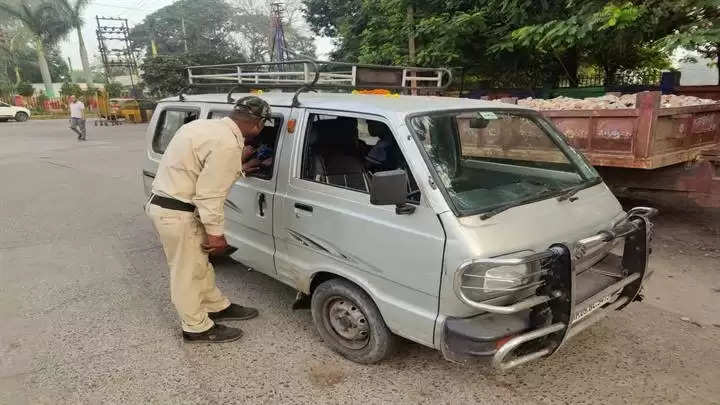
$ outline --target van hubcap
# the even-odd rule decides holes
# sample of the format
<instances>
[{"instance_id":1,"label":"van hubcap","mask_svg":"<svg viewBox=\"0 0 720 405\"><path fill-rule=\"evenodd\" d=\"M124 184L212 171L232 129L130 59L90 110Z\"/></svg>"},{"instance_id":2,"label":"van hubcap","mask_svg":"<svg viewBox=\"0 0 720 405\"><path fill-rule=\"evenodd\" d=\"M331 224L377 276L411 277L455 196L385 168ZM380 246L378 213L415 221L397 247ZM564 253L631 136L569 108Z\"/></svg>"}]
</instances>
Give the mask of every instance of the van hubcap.
<instances>
[{"instance_id":1,"label":"van hubcap","mask_svg":"<svg viewBox=\"0 0 720 405\"><path fill-rule=\"evenodd\" d=\"M334 298L328 304L328 316L331 327L340 339L342 344L349 348L355 349L359 349L365 346L369 340L369 328L366 317L358 307L351 301L345 298Z\"/></svg>"}]
</instances>

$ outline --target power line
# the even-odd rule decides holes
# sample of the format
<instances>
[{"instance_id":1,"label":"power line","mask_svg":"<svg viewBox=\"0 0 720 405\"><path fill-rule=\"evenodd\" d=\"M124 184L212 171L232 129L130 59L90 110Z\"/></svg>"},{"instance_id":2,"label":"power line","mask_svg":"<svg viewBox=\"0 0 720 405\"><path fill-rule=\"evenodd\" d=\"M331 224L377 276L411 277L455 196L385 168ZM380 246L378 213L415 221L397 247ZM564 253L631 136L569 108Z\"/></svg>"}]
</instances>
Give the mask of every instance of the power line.
<instances>
[{"instance_id":1,"label":"power line","mask_svg":"<svg viewBox=\"0 0 720 405\"><path fill-rule=\"evenodd\" d=\"M155 11L150 9L137 7L123 6L94 2L93 5L97 5L97 6L114 8L130 10L145 11L146 11L150 12Z\"/></svg>"}]
</instances>

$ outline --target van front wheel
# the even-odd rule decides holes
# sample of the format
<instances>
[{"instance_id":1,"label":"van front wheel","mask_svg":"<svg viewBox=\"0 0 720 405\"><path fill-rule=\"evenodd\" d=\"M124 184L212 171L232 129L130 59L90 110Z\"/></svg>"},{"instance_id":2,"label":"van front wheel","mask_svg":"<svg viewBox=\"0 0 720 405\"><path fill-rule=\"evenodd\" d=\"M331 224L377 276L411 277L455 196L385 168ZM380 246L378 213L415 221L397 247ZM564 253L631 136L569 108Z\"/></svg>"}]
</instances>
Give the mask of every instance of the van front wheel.
<instances>
[{"instance_id":1,"label":"van front wheel","mask_svg":"<svg viewBox=\"0 0 720 405\"><path fill-rule=\"evenodd\" d=\"M319 285L312 295L312 315L314 323L319 333L331 349L342 355L348 359L363 364L370 364L378 362L389 356L394 349L395 337L387 327L377 307L371 298L361 289L348 281L341 279L331 279Z\"/></svg>"}]
</instances>

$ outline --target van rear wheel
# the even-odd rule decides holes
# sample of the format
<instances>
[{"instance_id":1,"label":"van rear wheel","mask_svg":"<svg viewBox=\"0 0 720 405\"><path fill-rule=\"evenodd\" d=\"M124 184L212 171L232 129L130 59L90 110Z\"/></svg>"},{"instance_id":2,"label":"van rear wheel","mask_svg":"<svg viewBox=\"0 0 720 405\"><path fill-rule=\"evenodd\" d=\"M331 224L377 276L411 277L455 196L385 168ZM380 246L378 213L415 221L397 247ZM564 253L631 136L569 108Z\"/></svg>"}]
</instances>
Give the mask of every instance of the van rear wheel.
<instances>
[{"instance_id":1,"label":"van rear wheel","mask_svg":"<svg viewBox=\"0 0 720 405\"><path fill-rule=\"evenodd\" d=\"M377 307L371 298L361 289L347 280L339 279L331 279L319 285L312 295L312 302L311 306L313 321L319 333L329 347L350 360L364 364L371 364L381 361L391 354L395 345L395 337L387 327Z\"/></svg>"}]
</instances>

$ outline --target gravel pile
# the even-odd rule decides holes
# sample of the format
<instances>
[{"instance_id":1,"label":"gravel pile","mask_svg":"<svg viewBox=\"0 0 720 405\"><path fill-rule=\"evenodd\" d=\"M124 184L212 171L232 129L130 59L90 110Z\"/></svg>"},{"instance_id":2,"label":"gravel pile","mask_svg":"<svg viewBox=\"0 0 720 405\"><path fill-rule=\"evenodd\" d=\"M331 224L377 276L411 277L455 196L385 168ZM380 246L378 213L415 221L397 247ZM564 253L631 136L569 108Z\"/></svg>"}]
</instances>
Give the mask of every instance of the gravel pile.
<instances>
[{"instance_id":1,"label":"gravel pile","mask_svg":"<svg viewBox=\"0 0 720 405\"><path fill-rule=\"evenodd\" d=\"M612 109L635 108L636 98L636 94L628 94L620 96L610 95L581 99L571 98L563 96L551 99L539 99L527 98L518 100L517 104L523 106L539 110L579 110L602 109ZM703 99L692 96L661 95L661 107L677 107L712 104L717 103L715 100Z\"/></svg>"}]
</instances>

